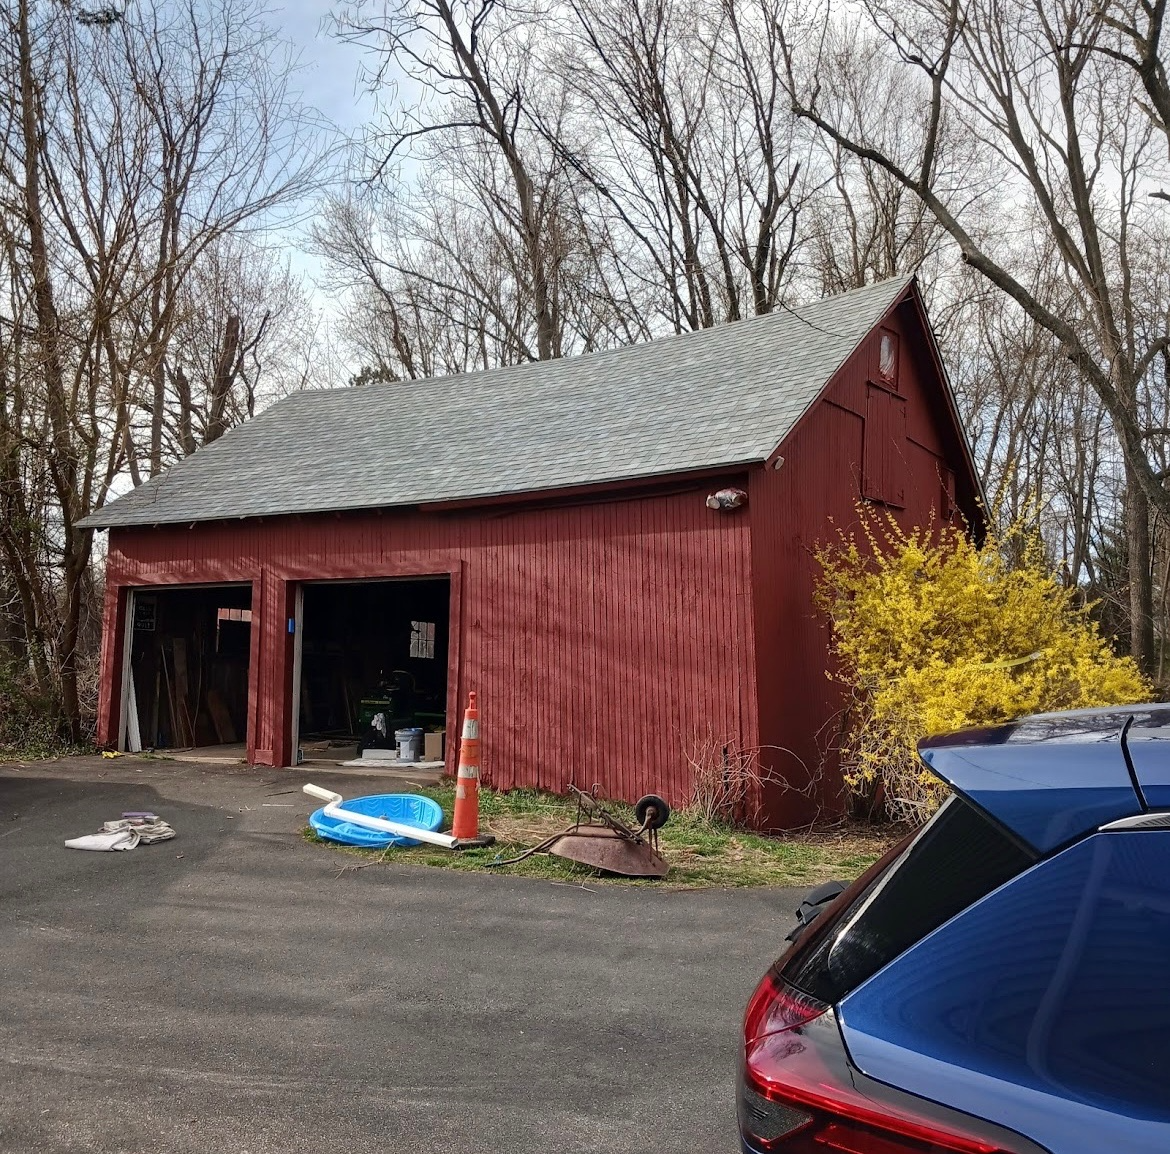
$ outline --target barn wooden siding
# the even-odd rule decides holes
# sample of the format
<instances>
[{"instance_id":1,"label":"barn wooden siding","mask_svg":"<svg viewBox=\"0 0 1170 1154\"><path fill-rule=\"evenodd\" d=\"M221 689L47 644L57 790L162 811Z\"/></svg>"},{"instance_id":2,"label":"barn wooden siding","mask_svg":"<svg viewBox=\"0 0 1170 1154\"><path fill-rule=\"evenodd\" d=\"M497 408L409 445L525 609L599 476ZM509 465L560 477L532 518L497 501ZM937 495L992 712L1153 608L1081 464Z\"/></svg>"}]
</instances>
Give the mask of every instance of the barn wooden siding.
<instances>
[{"instance_id":1,"label":"barn wooden siding","mask_svg":"<svg viewBox=\"0 0 1170 1154\"><path fill-rule=\"evenodd\" d=\"M766 766L792 788L769 787L765 808L769 821L786 827L844 811L838 760L825 752L834 744L843 695L827 678L829 629L812 602L819 571L815 548L856 524L857 503L867 485L882 485L891 504L884 505L904 527L927 524L932 516L964 516L973 527L981 523L975 487L957 426L948 411L940 371L916 297L905 299L882 323L898 336L900 359L896 394L875 385L880 329L876 329L837 374L821 398L779 447L784 465L753 472L749 481L760 737ZM874 405L871 399L876 388L890 396ZM881 429L866 428L878 410ZM895 405L906 417L890 418Z\"/></svg>"},{"instance_id":2,"label":"barn wooden siding","mask_svg":"<svg viewBox=\"0 0 1170 1154\"><path fill-rule=\"evenodd\" d=\"M468 689L480 692L484 779L500 787L532 786L560 791L570 782L631 800L651 789L681 803L693 788L687 753L703 743L759 750L763 766L781 781L766 791L763 825L781 829L842 811L844 800L833 745L842 695L826 677L828 633L813 604L817 546L853 524L862 494L891 511L904 526L962 517L980 532L976 479L942 381L942 371L917 291L909 288L778 448L783 467L756 466L745 473L595 495L592 500L550 495L521 504L272 519L110 532L99 741L118 740L122 651L129 586L251 581L254 613L249 703L249 757L260 764L287 765L296 752L291 748L293 639L287 628L301 581L409 576L448 576L452 590L447 732L457 734ZM748 507L729 514L705 508L705 494L730 483L748 488ZM898 341L897 387L881 378L879 355L882 326ZM456 742L447 742L448 770L453 772Z\"/></svg>"},{"instance_id":3,"label":"barn wooden siding","mask_svg":"<svg viewBox=\"0 0 1170 1154\"><path fill-rule=\"evenodd\" d=\"M691 777L685 754L697 736L711 733L749 747L758 742L748 509L725 514L705 507L706 494L725 483L748 484L744 476L697 482L661 495L613 494L593 504L476 508L453 512L393 511L110 531L99 741L117 741L127 587L248 581L254 590L248 757L259 764L286 765L295 757L291 745L293 640L286 625L294 610L297 581L440 575L453 581L447 732L457 734L468 689L480 693L484 780L500 787L531 786L561 791L568 782L630 800L652 790L681 803L690 791ZM455 742L447 742L448 770L454 770Z\"/></svg>"}]
</instances>

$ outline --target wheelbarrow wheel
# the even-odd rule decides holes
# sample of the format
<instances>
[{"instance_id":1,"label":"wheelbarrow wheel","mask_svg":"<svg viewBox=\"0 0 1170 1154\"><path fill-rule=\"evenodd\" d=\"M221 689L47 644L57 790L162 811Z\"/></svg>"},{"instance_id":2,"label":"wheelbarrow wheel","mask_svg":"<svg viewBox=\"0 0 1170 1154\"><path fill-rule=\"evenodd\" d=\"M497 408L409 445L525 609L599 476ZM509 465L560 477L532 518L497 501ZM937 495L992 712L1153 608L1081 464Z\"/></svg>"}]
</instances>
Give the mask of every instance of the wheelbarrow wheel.
<instances>
[{"instance_id":1,"label":"wheelbarrow wheel","mask_svg":"<svg viewBox=\"0 0 1170 1154\"><path fill-rule=\"evenodd\" d=\"M665 825L669 818L671 811L669 805L660 797L656 795L645 795L635 805L635 817L638 825L655 831Z\"/></svg>"}]
</instances>

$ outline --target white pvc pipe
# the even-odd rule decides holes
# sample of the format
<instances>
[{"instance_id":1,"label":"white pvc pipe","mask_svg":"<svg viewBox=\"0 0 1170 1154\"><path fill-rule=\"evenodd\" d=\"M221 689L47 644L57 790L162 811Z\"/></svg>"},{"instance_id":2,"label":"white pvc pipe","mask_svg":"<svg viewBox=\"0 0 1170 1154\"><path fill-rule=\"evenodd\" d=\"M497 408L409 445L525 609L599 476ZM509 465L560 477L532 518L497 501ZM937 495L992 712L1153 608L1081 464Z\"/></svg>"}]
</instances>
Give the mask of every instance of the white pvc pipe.
<instances>
[{"instance_id":1,"label":"white pvc pipe","mask_svg":"<svg viewBox=\"0 0 1170 1154\"><path fill-rule=\"evenodd\" d=\"M303 792L326 802L323 812L330 817L382 832L451 849L455 848L456 842L452 836L423 829L413 826L355 812L342 807L343 799L341 795L312 784L304 784Z\"/></svg>"}]
</instances>

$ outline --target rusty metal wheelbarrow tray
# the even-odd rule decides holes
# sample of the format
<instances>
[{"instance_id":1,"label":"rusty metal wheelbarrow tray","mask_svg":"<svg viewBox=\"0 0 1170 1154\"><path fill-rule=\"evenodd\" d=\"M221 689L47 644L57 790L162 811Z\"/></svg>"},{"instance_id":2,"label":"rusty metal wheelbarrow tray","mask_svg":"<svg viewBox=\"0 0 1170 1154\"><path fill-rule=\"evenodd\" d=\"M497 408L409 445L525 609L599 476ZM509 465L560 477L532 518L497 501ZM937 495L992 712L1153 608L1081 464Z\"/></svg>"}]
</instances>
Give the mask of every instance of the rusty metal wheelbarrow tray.
<instances>
[{"instance_id":1,"label":"rusty metal wheelbarrow tray","mask_svg":"<svg viewBox=\"0 0 1170 1154\"><path fill-rule=\"evenodd\" d=\"M579 824L558 835L545 846L545 852L607 872L632 877L665 878L670 866L647 841L626 836L606 826L593 824Z\"/></svg>"}]
</instances>

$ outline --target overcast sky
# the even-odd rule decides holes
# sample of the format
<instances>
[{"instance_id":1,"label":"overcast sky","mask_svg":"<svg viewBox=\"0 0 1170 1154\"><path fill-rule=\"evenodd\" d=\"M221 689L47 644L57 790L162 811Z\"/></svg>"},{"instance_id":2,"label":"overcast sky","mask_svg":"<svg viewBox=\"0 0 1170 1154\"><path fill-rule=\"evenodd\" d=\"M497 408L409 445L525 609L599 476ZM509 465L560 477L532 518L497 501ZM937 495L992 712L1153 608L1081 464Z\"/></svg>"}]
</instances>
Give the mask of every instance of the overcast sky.
<instances>
[{"instance_id":1,"label":"overcast sky","mask_svg":"<svg viewBox=\"0 0 1170 1154\"><path fill-rule=\"evenodd\" d=\"M274 17L281 22L285 33L300 51L303 68L298 78L307 103L317 108L342 129L352 130L360 126L372 112L372 99L357 90L362 51L357 46L341 43L327 33L322 25L333 5L329 0L285 0L273 6Z\"/></svg>"},{"instance_id":2,"label":"overcast sky","mask_svg":"<svg viewBox=\"0 0 1170 1154\"><path fill-rule=\"evenodd\" d=\"M356 134L374 114L374 98L358 89L363 52L357 45L341 43L326 30L324 21L335 4L327 0L274 0L270 16L299 53L301 67L294 79L294 87L300 90L302 102L315 109L346 135ZM337 305L317 289L316 281L322 272L320 259L304 251L303 237L308 225L303 223L286 234L287 250L293 269L305 279L305 286L316 306L333 314Z\"/></svg>"}]
</instances>

